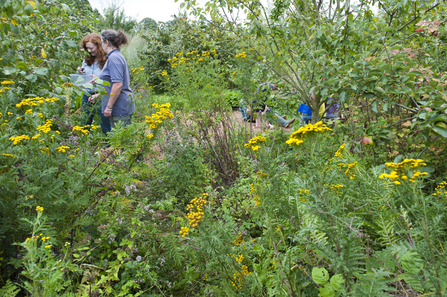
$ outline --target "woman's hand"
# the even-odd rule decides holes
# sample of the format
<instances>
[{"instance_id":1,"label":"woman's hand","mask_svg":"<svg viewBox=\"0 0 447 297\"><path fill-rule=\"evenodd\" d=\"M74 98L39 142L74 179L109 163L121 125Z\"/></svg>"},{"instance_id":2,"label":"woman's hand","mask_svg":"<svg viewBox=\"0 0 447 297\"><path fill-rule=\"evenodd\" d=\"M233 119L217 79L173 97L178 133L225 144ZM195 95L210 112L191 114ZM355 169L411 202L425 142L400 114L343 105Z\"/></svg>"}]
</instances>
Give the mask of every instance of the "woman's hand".
<instances>
[{"instance_id":1,"label":"woman's hand","mask_svg":"<svg viewBox=\"0 0 447 297\"><path fill-rule=\"evenodd\" d=\"M77 70L78 73L83 74L85 73L84 68L78 67Z\"/></svg>"},{"instance_id":2,"label":"woman's hand","mask_svg":"<svg viewBox=\"0 0 447 297\"><path fill-rule=\"evenodd\" d=\"M98 92L97 94L95 94L88 98L88 102L94 103L100 95Z\"/></svg>"},{"instance_id":3,"label":"woman's hand","mask_svg":"<svg viewBox=\"0 0 447 297\"><path fill-rule=\"evenodd\" d=\"M112 109L107 106L106 107L104 111L104 115L107 119L108 118L112 117Z\"/></svg>"},{"instance_id":4,"label":"woman's hand","mask_svg":"<svg viewBox=\"0 0 447 297\"><path fill-rule=\"evenodd\" d=\"M96 79L97 77L92 74L88 74L92 77L92 80L88 82L94 85L96 84Z\"/></svg>"}]
</instances>

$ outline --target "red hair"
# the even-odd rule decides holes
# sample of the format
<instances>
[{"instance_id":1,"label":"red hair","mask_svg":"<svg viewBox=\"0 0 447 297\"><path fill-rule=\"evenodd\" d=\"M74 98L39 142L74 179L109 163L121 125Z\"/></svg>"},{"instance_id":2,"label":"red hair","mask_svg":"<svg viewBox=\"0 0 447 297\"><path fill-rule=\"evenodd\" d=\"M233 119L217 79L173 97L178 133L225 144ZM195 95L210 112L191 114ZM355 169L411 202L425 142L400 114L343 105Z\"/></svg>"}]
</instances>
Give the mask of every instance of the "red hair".
<instances>
[{"instance_id":1,"label":"red hair","mask_svg":"<svg viewBox=\"0 0 447 297\"><path fill-rule=\"evenodd\" d=\"M97 58L97 60L99 64L100 69L103 69L107 59L107 57L101 45L101 37L102 36L97 33L90 33L82 39L81 43L81 47L86 51L87 55L85 58L85 61L88 66L92 66L94 64L95 58L90 55L86 47L86 42L90 42L96 45L98 49Z\"/></svg>"}]
</instances>

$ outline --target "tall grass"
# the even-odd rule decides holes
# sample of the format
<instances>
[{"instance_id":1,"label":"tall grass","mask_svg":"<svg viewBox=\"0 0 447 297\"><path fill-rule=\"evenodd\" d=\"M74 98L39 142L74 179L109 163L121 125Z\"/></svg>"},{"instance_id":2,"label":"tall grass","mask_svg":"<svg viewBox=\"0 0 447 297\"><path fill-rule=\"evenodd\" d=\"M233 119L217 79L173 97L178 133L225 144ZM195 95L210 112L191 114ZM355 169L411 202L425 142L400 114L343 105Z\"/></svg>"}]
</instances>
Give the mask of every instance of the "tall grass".
<instances>
[{"instance_id":1,"label":"tall grass","mask_svg":"<svg viewBox=\"0 0 447 297\"><path fill-rule=\"evenodd\" d=\"M139 52L140 51L145 49L148 45L147 41L141 36L146 32L140 32L142 33L138 33L130 34L128 35L129 41L129 45L123 48L121 51L125 58L126 58L129 68L133 68L140 67L142 66L142 62L138 54Z\"/></svg>"}]
</instances>

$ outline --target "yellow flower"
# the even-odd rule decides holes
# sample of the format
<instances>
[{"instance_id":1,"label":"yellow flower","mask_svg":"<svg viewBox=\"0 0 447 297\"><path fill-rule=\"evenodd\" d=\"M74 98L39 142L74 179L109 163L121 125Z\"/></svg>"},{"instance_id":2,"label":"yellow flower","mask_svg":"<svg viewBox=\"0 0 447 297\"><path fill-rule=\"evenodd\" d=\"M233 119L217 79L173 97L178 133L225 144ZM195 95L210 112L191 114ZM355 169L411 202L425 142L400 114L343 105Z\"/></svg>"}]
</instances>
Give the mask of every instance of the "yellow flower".
<instances>
[{"instance_id":1,"label":"yellow flower","mask_svg":"<svg viewBox=\"0 0 447 297\"><path fill-rule=\"evenodd\" d=\"M45 246L45 248L51 248L52 246L53 245L49 245Z\"/></svg>"},{"instance_id":2,"label":"yellow flower","mask_svg":"<svg viewBox=\"0 0 447 297\"><path fill-rule=\"evenodd\" d=\"M39 206L37 206L36 209L38 212L43 212L44 208Z\"/></svg>"},{"instance_id":3,"label":"yellow flower","mask_svg":"<svg viewBox=\"0 0 447 297\"><path fill-rule=\"evenodd\" d=\"M183 237L187 236L189 233L189 228L187 227L181 227L181 230L179 232L182 236Z\"/></svg>"},{"instance_id":4,"label":"yellow flower","mask_svg":"<svg viewBox=\"0 0 447 297\"><path fill-rule=\"evenodd\" d=\"M67 146L60 146L55 149L58 150L60 152L61 152L65 153L66 151L67 150L71 148Z\"/></svg>"},{"instance_id":5,"label":"yellow flower","mask_svg":"<svg viewBox=\"0 0 447 297\"><path fill-rule=\"evenodd\" d=\"M14 137L10 137L9 140L13 141L13 145L17 145L18 144L22 141L25 140L29 140L29 136L27 135L22 135L20 136Z\"/></svg>"},{"instance_id":6,"label":"yellow flower","mask_svg":"<svg viewBox=\"0 0 447 297\"><path fill-rule=\"evenodd\" d=\"M247 56L245 50L244 52L236 54L234 58L237 58L235 59L240 58L246 58Z\"/></svg>"}]
</instances>

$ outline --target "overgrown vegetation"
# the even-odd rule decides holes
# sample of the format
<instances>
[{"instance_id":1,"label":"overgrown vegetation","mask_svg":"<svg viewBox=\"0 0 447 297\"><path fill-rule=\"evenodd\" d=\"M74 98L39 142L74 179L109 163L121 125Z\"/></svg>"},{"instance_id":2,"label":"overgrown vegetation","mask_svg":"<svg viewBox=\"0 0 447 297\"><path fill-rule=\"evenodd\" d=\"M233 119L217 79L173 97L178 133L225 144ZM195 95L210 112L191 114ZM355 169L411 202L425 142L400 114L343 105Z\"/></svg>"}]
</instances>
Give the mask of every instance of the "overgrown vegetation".
<instances>
[{"instance_id":1,"label":"overgrown vegetation","mask_svg":"<svg viewBox=\"0 0 447 297\"><path fill-rule=\"evenodd\" d=\"M362 1L356 6L346 1L275 1L270 10L253 1L209 2L203 11L186 1L198 18L207 10L212 20L189 21L184 17L157 29L152 27L141 38L136 32L128 49L123 50L132 66L131 75L137 109L131 126L116 130L105 139L95 126L83 127L78 109L82 91L68 82L68 73L73 73L83 57L78 48L79 40L96 25L92 11L55 1L39 2L12 0L1 4L0 111L0 213L3 221L0 227L0 296L416 296L444 296L447 290L446 231L447 216L445 148L447 135L444 40L446 7L443 2L415 1ZM307 102L314 111L330 96L340 101L344 122L323 122L314 117L311 125L255 132L252 125L236 123L231 114L243 96L247 104L267 98L269 106L288 116L297 116L295 111L300 102ZM279 84L279 93L259 92L266 81ZM231 19L239 9L245 9L246 24ZM311 93L316 92L316 100L309 102Z\"/></svg>"}]
</instances>

